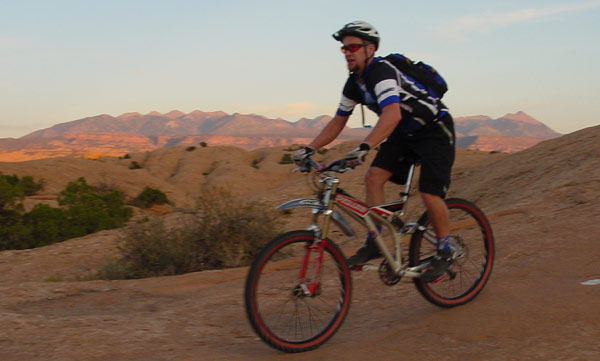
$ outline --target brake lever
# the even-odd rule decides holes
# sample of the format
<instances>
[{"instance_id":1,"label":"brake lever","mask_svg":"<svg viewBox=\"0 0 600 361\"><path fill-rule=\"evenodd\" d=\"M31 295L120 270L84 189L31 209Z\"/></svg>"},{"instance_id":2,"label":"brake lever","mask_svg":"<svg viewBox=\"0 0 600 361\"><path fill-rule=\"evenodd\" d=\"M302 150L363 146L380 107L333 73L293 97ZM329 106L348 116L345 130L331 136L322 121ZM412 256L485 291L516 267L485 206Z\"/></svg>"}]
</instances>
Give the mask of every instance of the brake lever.
<instances>
[{"instance_id":1,"label":"brake lever","mask_svg":"<svg viewBox=\"0 0 600 361\"><path fill-rule=\"evenodd\" d=\"M295 169L291 172L295 173L300 172L306 173L309 173L311 169L308 167L300 167Z\"/></svg>"},{"instance_id":2,"label":"brake lever","mask_svg":"<svg viewBox=\"0 0 600 361\"><path fill-rule=\"evenodd\" d=\"M311 168L316 168L319 166L315 163L310 158L306 158L300 165L299 163L300 167L293 170L293 173L301 172L304 173L309 173L311 172Z\"/></svg>"},{"instance_id":3,"label":"brake lever","mask_svg":"<svg viewBox=\"0 0 600 361\"><path fill-rule=\"evenodd\" d=\"M320 172L324 172L331 171L339 173L343 173L352 168L346 166L347 162L343 159L341 159L334 162L328 166L323 168L322 166L319 170Z\"/></svg>"}]
</instances>

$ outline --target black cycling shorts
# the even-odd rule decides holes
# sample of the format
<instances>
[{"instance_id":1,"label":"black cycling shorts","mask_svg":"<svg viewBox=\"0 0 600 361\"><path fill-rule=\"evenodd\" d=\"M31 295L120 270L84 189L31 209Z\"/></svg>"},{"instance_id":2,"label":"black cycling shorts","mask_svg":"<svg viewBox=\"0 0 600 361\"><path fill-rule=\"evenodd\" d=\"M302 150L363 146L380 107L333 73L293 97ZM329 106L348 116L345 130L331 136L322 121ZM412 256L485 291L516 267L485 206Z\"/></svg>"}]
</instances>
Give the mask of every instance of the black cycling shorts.
<instances>
[{"instance_id":1,"label":"black cycling shorts","mask_svg":"<svg viewBox=\"0 0 600 361\"><path fill-rule=\"evenodd\" d=\"M391 181L397 184L405 184L411 160L421 160L419 184L419 192L437 195L443 198L446 196L450 183L450 175L455 156L455 137L452 117L448 114L438 122L421 130L413 135L405 135L397 128L381 146L371 166L378 167L392 172Z\"/></svg>"}]
</instances>

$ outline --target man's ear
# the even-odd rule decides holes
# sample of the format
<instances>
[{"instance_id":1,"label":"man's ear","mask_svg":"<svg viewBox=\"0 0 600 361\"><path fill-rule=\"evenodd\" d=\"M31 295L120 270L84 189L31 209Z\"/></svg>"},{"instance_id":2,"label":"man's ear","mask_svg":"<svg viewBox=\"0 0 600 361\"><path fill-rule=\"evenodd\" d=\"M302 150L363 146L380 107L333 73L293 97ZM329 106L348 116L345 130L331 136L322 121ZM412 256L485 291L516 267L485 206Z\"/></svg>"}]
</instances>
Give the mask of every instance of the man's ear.
<instances>
[{"instance_id":1,"label":"man's ear","mask_svg":"<svg viewBox=\"0 0 600 361\"><path fill-rule=\"evenodd\" d=\"M369 51L369 56L374 56L375 52L376 52L376 48L374 44L371 44L367 46L367 47Z\"/></svg>"}]
</instances>

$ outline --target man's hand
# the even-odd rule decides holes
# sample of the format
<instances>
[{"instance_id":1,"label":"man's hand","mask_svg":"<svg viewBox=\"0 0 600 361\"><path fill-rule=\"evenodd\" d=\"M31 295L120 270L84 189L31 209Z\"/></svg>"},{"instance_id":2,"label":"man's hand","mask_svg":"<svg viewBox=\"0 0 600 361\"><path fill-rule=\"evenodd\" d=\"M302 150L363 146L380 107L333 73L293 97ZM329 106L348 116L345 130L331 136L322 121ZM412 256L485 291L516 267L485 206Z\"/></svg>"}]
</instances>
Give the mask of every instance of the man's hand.
<instances>
[{"instance_id":1,"label":"man's hand","mask_svg":"<svg viewBox=\"0 0 600 361\"><path fill-rule=\"evenodd\" d=\"M347 162L347 167L354 168L364 162L367 155L370 149L370 147L368 143L363 142L356 148L350 152L344 157Z\"/></svg>"},{"instance_id":2,"label":"man's hand","mask_svg":"<svg viewBox=\"0 0 600 361\"><path fill-rule=\"evenodd\" d=\"M304 165L304 161L308 158L310 158L315 152L315 150L307 146L304 147L298 150L292 155L292 159L297 165L302 166Z\"/></svg>"}]
</instances>

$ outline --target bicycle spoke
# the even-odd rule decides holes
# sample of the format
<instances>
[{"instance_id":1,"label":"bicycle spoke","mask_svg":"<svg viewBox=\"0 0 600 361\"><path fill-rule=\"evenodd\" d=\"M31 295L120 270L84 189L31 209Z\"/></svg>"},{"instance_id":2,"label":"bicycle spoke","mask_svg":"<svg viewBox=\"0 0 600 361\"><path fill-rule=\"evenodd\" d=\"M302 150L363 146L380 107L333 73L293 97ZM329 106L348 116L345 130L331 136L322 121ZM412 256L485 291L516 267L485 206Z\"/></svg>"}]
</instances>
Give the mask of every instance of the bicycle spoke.
<instances>
[{"instance_id":1,"label":"bicycle spoke","mask_svg":"<svg viewBox=\"0 0 600 361\"><path fill-rule=\"evenodd\" d=\"M345 316L348 307L341 308L342 303L349 302L347 295L349 283L344 282L344 272L346 272L346 280L349 280L349 270L341 264L344 260L340 252L336 262L333 251L339 252L339 249L331 249L329 245L324 248L320 268L313 265L319 258L312 254L306 267L306 279L298 280L302 259L298 255L303 253L307 242L313 243L313 233L305 231L289 232L299 236L291 241L278 241L284 244L268 253L268 258L261 263L260 272L252 276L252 269L247 280L247 302L255 307L248 308L251 323L260 336L271 345L284 350L289 348L290 343L297 344L300 349L303 343L314 345L314 339L323 336L323 341L334 333L326 333L332 326L339 327L340 323L333 323L335 319ZM313 294L305 294L305 285L311 289L313 272L320 269L320 273L316 275L318 282ZM284 347L280 342L287 342ZM286 284L294 286L281 287ZM248 288L254 282L255 286ZM254 291L248 295L248 290Z\"/></svg>"},{"instance_id":2,"label":"bicycle spoke","mask_svg":"<svg viewBox=\"0 0 600 361\"><path fill-rule=\"evenodd\" d=\"M438 282L428 283L415 278L415 284L421 293L430 301L440 306L451 307L467 302L474 298L482 290L481 284L485 284L492 266L490 252L494 251L487 248L493 247L493 240L489 225L475 205L466 201L454 199L448 201L451 233L457 257L450 266L445 278ZM427 235L432 231L425 213L420 221L430 228L424 232L417 232L411 240L411 265L419 264L432 255L433 250Z\"/></svg>"},{"instance_id":3,"label":"bicycle spoke","mask_svg":"<svg viewBox=\"0 0 600 361\"><path fill-rule=\"evenodd\" d=\"M275 313L277 317L275 320L274 325L276 326L279 322L280 317L284 314L283 312L286 306L290 301L289 299L282 304L280 311L276 311Z\"/></svg>"}]
</instances>

